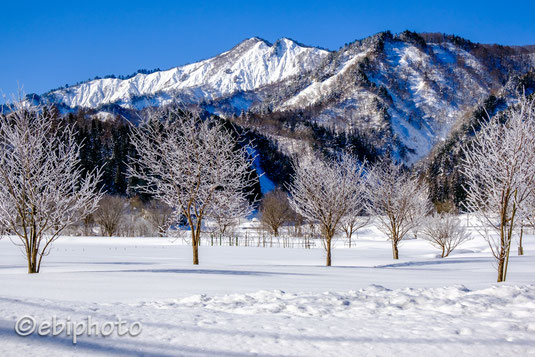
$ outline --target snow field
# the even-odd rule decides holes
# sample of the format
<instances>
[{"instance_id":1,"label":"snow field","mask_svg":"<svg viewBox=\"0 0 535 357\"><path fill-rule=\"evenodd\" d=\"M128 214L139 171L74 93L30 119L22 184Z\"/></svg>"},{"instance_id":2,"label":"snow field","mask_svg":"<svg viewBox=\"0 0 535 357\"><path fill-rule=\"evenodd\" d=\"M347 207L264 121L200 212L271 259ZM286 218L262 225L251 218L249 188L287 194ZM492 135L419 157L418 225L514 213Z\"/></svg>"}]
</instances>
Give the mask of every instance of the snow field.
<instances>
[{"instance_id":1,"label":"snow field","mask_svg":"<svg viewBox=\"0 0 535 357\"><path fill-rule=\"evenodd\" d=\"M347 248L339 237L333 255L333 267L324 267L324 254L319 243L313 249L212 246L200 245L200 266L191 266L191 248L184 241L160 238L61 237L44 261L41 274L27 275L23 254L7 238L0 241L0 356L36 355L169 356L448 356L454 355L485 356L511 355L526 356L535 354L535 267L535 236L529 234L524 237L526 255L519 257L512 253L508 283L495 284L496 273L493 259L484 240L477 236L444 259L437 258L438 251L420 239L407 240L400 246L400 261L391 260L390 244L374 226L361 230L353 248ZM37 321L46 321L53 317L81 321L89 316L101 323L119 318L129 322L142 321L143 331L138 337L97 337L80 336L76 345L66 335L18 337L13 331L15 321L25 315L34 316Z\"/></svg>"}]
</instances>

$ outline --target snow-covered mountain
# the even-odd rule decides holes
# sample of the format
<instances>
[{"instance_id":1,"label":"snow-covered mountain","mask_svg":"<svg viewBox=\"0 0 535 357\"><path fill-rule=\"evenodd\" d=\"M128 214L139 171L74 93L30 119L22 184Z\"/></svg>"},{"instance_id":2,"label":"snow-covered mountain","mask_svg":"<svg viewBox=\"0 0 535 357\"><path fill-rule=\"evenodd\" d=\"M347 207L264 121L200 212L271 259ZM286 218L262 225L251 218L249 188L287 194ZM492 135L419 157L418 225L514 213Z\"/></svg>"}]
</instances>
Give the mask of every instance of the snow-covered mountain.
<instances>
[{"instance_id":1,"label":"snow-covered mountain","mask_svg":"<svg viewBox=\"0 0 535 357\"><path fill-rule=\"evenodd\" d=\"M95 80L44 94L41 98L70 110L83 107L103 112L111 112L163 105L175 99L187 104L195 103L210 112L224 116L237 115L244 112L258 114L281 113L283 118L296 117L305 122L315 123L337 132L357 133L371 143L379 152L390 149L410 164L428 154L436 143L445 138L457 121L481 101L502 88L511 78L524 74L533 68L535 61L534 47L509 47L476 44L458 37L439 34L418 34L407 31L396 35L385 32L349 44L334 52L305 46L286 38L281 39L272 44L255 37L242 42L230 50L210 59L169 70L137 75L128 79L111 78Z\"/></svg>"},{"instance_id":2,"label":"snow-covered mountain","mask_svg":"<svg viewBox=\"0 0 535 357\"><path fill-rule=\"evenodd\" d=\"M284 37L273 44L255 37L242 42L230 50L210 59L195 63L149 74L139 74L126 80L114 78L99 79L49 93L45 96L54 102L61 103L72 108L77 107L96 108L105 104L116 104L128 108L139 108L149 105L158 105L168 103L173 97L178 97L187 102L196 102L216 99L238 92L249 91L305 73L317 67L323 58L328 55L328 51L312 47L306 47Z\"/></svg>"},{"instance_id":3,"label":"snow-covered mountain","mask_svg":"<svg viewBox=\"0 0 535 357\"><path fill-rule=\"evenodd\" d=\"M296 90L271 102L272 110L295 111L310 107L309 119L338 131L357 131L373 140L380 147L391 146L409 163L414 162L427 154L439 140L445 138L457 120L471 110L481 101L504 86L509 79L529 71L535 63L533 55L528 50L475 44L453 36L433 35L422 36L407 32L395 36L387 32L351 44L333 53L309 76L292 86Z\"/></svg>"}]
</instances>

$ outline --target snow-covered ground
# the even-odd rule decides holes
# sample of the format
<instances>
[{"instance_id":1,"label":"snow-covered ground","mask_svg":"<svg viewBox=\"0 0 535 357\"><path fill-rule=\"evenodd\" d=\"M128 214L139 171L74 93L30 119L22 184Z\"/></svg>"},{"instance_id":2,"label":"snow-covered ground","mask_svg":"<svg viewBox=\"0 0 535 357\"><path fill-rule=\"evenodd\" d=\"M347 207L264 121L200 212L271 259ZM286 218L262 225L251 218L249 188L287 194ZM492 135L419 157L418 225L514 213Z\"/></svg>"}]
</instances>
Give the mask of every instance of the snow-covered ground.
<instances>
[{"instance_id":1,"label":"snow-covered ground","mask_svg":"<svg viewBox=\"0 0 535 357\"><path fill-rule=\"evenodd\" d=\"M395 262L391 257L390 244L374 227L361 230L352 248L347 248L340 238L333 254L333 267L324 267L323 249L210 246L202 245L200 249L200 266L191 266L191 248L179 239L151 238L62 237L55 245L50 255L45 257L41 274L27 275L23 255L7 238L0 241L0 356L80 355L209 356L370 356L535 355L535 236L529 234L524 237L525 255L520 257L512 253L507 283L497 284L493 260L485 241L478 237L462 246L446 259L437 258L438 251L422 240L407 240L400 248L400 260ZM28 314L38 322L57 320L79 322L91 317L92 321L102 324L122 318L129 324L139 320L144 328L138 337L111 337L80 336L75 346L67 335L19 337L14 331L15 321Z\"/></svg>"}]
</instances>

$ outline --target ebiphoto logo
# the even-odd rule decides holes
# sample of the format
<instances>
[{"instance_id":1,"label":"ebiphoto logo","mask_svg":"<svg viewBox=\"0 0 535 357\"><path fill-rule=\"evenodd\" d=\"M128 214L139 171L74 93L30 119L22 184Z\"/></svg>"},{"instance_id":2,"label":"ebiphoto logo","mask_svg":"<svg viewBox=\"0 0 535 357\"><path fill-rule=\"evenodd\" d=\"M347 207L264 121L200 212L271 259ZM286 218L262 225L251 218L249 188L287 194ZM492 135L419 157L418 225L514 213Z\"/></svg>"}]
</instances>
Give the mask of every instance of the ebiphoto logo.
<instances>
[{"instance_id":1,"label":"ebiphoto logo","mask_svg":"<svg viewBox=\"0 0 535 357\"><path fill-rule=\"evenodd\" d=\"M64 334L72 338L72 343L76 344L79 336L97 336L108 337L115 333L120 337L128 335L134 338L142 333L142 326L141 322L137 321L130 323L118 317L116 321L109 321L103 322L93 321L91 315L79 321L72 321L70 316L63 320L53 316L50 320L38 321L32 316L26 315L17 320L14 328L16 333L20 336L28 336L35 333L40 336L57 336Z\"/></svg>"}]
</instances>

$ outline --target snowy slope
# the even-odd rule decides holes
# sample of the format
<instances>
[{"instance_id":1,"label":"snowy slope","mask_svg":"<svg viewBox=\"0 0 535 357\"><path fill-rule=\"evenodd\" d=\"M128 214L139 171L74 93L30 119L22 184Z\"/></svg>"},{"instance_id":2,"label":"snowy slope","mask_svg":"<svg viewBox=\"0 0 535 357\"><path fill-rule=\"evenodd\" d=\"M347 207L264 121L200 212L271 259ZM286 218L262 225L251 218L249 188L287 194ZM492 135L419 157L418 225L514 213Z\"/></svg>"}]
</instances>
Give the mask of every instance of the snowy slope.
<instances>
[{"instance_id":1,"label":"snowy slope","mask_svg":"<svg viewBox=\"0 0 535 357\"><path fill-rule=\"evenodd\" d=\"M307 82L281 104L274 103L275 108L282 110L296 110L316 105L316 111L311 114L311 119L337 130L358 130L362 133L372 133L371 139L381 147L391 146L409 164L427 155L436 143L447 135L454 124L466 111L471 109L491 93L501 88L507 78L528 69L533 63L529 56L508 56L495 54L476 44L460 44L448 39L437 42L426 41L416 34L406 32L398 35L382 33L362 41L358 41L339 50L319 67Z\"/></svg>"},{"instance_id":2,"label":"snowy slope","mask_svg":"<svg viewBox=\"0 0 535 357\"><path fill-rule=\"evenodd\" d=\"M283 38L272 44L255 37L244 41L232 49L215 57L199 62L149 74L140 74L125 80L113 78L95 80L65 89L58 90L49 94L48 97L55 102L62 103L70 107L82 107L95 108L104 104L117 103L127 107L131 106L137 97L146 96L153 96L157 98L147 99L147 103L158 105L169 101L172 96L179 95L183 98L197 101L218 98L235 92L248 91L301 74L316 67L329 52L316 48L302 46L287 38Z\"/></svg>"}]
</instances>

